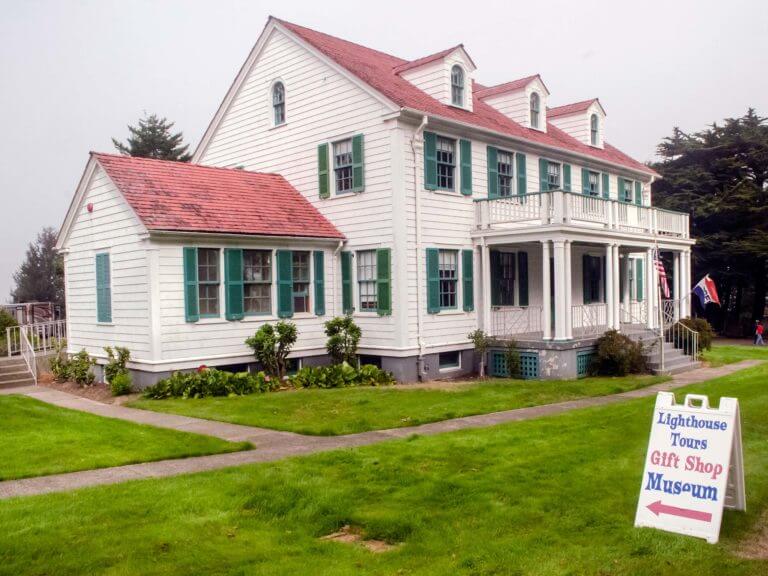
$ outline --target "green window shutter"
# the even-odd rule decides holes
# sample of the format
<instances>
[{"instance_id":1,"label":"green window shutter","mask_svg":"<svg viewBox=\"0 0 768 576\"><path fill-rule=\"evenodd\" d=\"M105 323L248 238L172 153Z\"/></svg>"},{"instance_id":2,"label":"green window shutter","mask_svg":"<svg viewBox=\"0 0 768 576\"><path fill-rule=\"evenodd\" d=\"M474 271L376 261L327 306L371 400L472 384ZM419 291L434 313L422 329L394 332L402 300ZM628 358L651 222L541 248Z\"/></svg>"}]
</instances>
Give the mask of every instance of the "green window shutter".
<instances>
[{"instance_id":1,"label":"green window shutter","mask_svg":"<svg viewBox=\"0 0 768 576\"><path fill-rule=\"evenodd\" d=\"M462 270L463 292L463 311L470 312L474 310L474 302L473 261L473 250L462 250Z\"/></svg>"},{"instance_id":2,"label":"green window shutter","mask_svg":"<svg viewBox=\"0 0 768 576\"><path fill-rule=\"evenodd\" d=\"M195 322L199 320L199 306L197 258L197 249L193 247L183 247L183 254L184 281L185 287L184 291L185 299L185 318L187 322Z\"/></svg>"},{"instance_id":3,"label":"green window shutter","mask_svg":"<svg viewBox=\"0 0 768 576\"><path fill-rule=\"evenodd\" d=\"M636 267L636 295L637 301L643 301L644 297L644 263L642 259L635 259Z\"/></svg>"},{"instance_id":4,"label":"green window shutter","mask_svg":"<svg viewBox=\"0 0 768 576\"><path fill-rule=\"evenodd\" d=\"M463 139L459 141L460 147L461 186L460 189L462 195L472 195L472 160L471 141Z\"/></svg>"},{"instance_id":5,"label":"green window shutter","mask_svg":"<svg viewBox=\"0 0 768 576\"><path fill-rule=\"evenodd\" d=\"M320 198L326 198L330 197L329 163L328 150L328 143L318 145L318 173L319 195Z\"/></svg>"},{"instance_id":6,"label":"green window shutter","mask_svg":"<svg viewBox=\"0 0 768 576\"><path fill-rule=\"evenodd\" d=\"M526 158L525 154L517 153L515 155L516 159L517 179L517 195L523 195L527 194Z\"/></svg>"},{"instance_id":7,"label":"green window shutter","mask_svg":"<svg viewBox=\"0 0 768 576\"><path fill-rule=\"evenodd\" d=\"M488 198L498 198L498 152L497 148L488 145L487 150L487 162Z\"/></svg>"},{"instance_id":8,"label":"green window shutter","mask_svg":"<svg viewBox=\"0 0 768 576\"><path fill-rule=\"evenodd\" d=\"M229 320L238 320L243 318L244 314L244 296L243 273L243 253L242 249L224 249L225 265L225 317Z\"/></svg>"},{"instance_id":9,"label":"green window shutter","mask_svg":"<svg viewBox=\"0 0 768 576\"><path fill-rule=\"evenodd\" d=\"M437 314L440 310L440 302L439 289L440 285L439 272L439 250L435 248L426 248L426 254L427 276L427 310L429 314Z\"/></svg>"},{"instance_id":10,"label":"green window shutter","mask_svg":"<svg viewBox=\"0 0 768 576\"><path fill-rule=\"evenodd\" d=\"M518 303L519 306L529 306L528 275L528 256L527 252L520 252L517 254L518 274L518 280L519 284L518 289L519 302Z\"/></svg>"},{"instance_id":11,"label":"green window shutter","mask_svg":"<svg viewBox=\"0 0 768 576\"><path fill-rule=\"evenodd\" d=\"M540 191L545 192L549 190L548 181L548 162L545 158L540 158L539 163Z\"/></svg>"},{"instance_id":12,"label":"green window shutter","mask_svg":"<svg viewBox=\"0 0 768 576\"><path fill-rule=\"evenodd\" d=\"M634 184L635 190L635 204L639 206L643 205L642 204L642 186L640 182L635 180Z\"/></svg>"},{"instance_id":13,"label":"green window shutter","mask_svg":"<svg viewBox=\"0 0 768 576\"><path fill-rule=\"evenodd\" d=\"M501 303L501 297L500 282L502 274L501 273L501 254L496 250L490 250L490 271L491 279L490 277L491 285L491 306L499 306Z\"/></svg>"},{"instance_id":14,"label":"green window shutter","mask_svg":"<svg viewBox=\"0 0 768 576\"><path fill-rule=\"evenodd\" d=\"M96 300L97 308L97 322L112 322L111 295L111 282L110 255L107 253L96 254L96 288L97 296Z\"/></svg>"},{"instance_id":15,"label":"green window shutter","mask_svg":"<svg viewBox=\"0 0 768 576\"><path fill-rule=\"evenodd\" d=\"M609 199L610 195L610 178L608 173L602 173L602 195L604 199Z\"/></svg>"},{"instance_id":16,"label":"green window shutter","mask_svg":"<svg viewBox=\"0 0 768 576\"><path fill-rule=\"evenodd\" d=\"M585 195L589 195L589 171L585 168L581 168L582 182L582 193Z\"/></svg>"},{"instance_id":17,"label":"green window shutter","mask_svg":"<svg viewBox=\"0 0 768 576\"><path fill-rule=\"evenodd\" d=\"M358 134L352 137L352 160L353 182L353 192L360 192L364 190L364 149L363 134Z\"/></svg>"},{"instance_id":18,"label":"green window shutter","mask_svg":"<svg viewBox=\"0 0 768 576\"><path fill-rule=\"evenodd\" d=\"M563 176L564 184L563 189L566 191L571 191L571 165L567 164L563 164Z\"/></svg>"},{"instance_id":19,"label":"green window shutter","mask_svg":"<svg viewBox=\"0 0 768 576\"><path fill-rule=\"evenodd\" d=\"M352 291L352 252L341 252L341 259L342 303L342 310L344 314L352 314L354 310L353 306Z\"/></svg>"},{"instance_id":20,"label":"green window shutter","mask_svg":"<svg viewBox=\"0 0 768 576\"><path fill-rule=\"evenodd\" d=\"M625 202L625 194L624 179L620 177L617 177L617 197L619 201Z\"/></svg>"},{"instance_id":21,"label":"green window shutter","mask_svg":"<svg viewBox=\"0 0 768 576\"><path fill-rule=\"evenodd\" d=\"M377 311L380 316L386 316L391 315L392 311L391 292L391 252L389 248L377 249L377 296L378 302L377 307Z\"/></svg>"},{"instance_id":22,"label":"green window shutter","mask_svg":"<svg viewBox=\"0 0 768 576\"><path fill-rule=\"evenodd\" d=\"M276 250L277 270L277 283L278 317L283 318L288 318L293 316L293 279L292 275L293 269L293 258L292 251L288 250Z\"/></svg>"},{"instance_id":23,"label":"green window shutter","mask_svg":"<svg viewBox=\"0 0 768 576\"><path fill-rule=\"evenodd\" d=\"M436 134L429 132L424 132L424 185L426 190L437 190L437 165L436 142Z\"/></svg>"},{"instance_id":24,"label":"green window shutter","mask_svg":"<svg viewBox=\"0 0 768 576\"><path fill-rule=\"evenodd\" d=\"M583 290L583 303L588 304L592 303L591 292L592 261L591 255L584 254L582 258L582 268Z\"/></svg>"},{"instance_id":25,"label":"green window shutter","mask_svg":"<svg viewBox=\"0 0 768 576\"><path fill-rule=\"evenodd\" d=\"M322 316L325 314L325 282L324 259L324 251L314 251L313 255L314 263L314 297L315 315Z\"/></svg>"}]
</instances>

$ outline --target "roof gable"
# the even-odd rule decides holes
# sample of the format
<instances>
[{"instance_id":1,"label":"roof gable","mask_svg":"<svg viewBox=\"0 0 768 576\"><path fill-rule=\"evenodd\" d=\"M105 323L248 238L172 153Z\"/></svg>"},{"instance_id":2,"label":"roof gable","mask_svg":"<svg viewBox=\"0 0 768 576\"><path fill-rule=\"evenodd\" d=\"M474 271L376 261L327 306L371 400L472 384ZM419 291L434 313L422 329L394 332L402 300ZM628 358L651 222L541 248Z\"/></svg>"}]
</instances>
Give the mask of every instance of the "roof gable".
<instances>
[{"instance_id":1,"label":"roof gable","mask_svg":"<svg viewBox=\"0 0 768 576\"><path fill-rule=\"evenodd\" d=\"M490 87L483 87L479 90L477 92L478 97L485 99L501 94L512 92L525 88L534 81L538 79L545 91L549 94L549 91L538 73L530 76L508 82Z\"/></svg>"},{"instance_id":2,"label":"roof gable","mask_svg":"<svg viewBox=\"0 0 768 576\"><path fill-rule=\"evenodd\" d=\"M393 67L393 72L397 74L432 63L433 62L443 59L457 51L461 51L464 58L471 65L473 70L476 69L476 65L465 49L462 43L445 50L411 61Z\"/></svg>"},{"instance_id":3,"label":"roof gable","mask_svg":"<svg viewBox=\"0 0 768 576\"><path fill-rule=\"evenodd\" d=\"M588 100L549 108L547 112L549 118L553 118L586 112L593 104L597 104L597 105L604 116L607 115L598 98L594 98Z\"/></svg>"}]
</instances>

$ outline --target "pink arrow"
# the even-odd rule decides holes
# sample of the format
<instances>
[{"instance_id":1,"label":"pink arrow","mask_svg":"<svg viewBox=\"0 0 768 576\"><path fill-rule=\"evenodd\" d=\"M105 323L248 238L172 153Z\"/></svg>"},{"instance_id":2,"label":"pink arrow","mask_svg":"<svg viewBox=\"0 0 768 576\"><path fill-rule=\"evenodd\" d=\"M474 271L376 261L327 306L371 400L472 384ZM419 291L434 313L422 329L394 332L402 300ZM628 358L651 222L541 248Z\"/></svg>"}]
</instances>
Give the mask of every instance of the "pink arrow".
<instances>
[{"instance_id":1,"label":"pink arrow","mask_svg":"<svg viewBox=\"0 0 768 576\"><path fill-rule=\"evenodd\" d=\"M712 518L711 513L704 512L667 505L664 505L661 500L659 500L647 506L647 508L657 516L663 513L664 514L677 516L706 522L710 522Z\"/></svg>"}]
</instances>

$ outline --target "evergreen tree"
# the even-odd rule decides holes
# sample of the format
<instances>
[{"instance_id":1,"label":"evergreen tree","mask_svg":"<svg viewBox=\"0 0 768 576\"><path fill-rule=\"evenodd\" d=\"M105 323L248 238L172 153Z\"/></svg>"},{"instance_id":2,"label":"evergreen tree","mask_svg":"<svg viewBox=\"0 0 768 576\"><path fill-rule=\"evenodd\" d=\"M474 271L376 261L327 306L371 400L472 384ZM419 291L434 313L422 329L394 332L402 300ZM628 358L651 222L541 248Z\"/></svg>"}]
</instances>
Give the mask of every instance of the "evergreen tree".
<instances>
[{"instance_id":1,"label":"evergreen tree","mask_svg":"<svg viewBox=\"0 0 768 576\"><path fill-rule=\"evenodd\" d=\"M171 133L174 123L164 118L159 118L154 113L139 120L138 127L128 125L128 129L131 135L127 139L126 145L113 137L113 144L120 153L130 156L187 162L191 159L191 155L187 151L189 146L183 143L183 132Z\"/></svg>"},{"instance_id":2,"label":"evergreen tree","mask_svg":"<svg viewBox=\"0 0 768 576\"><path fill-rule=\"evenodd\" d=\"M652 166L664 177L653 185L654 200L659 206L687 212L691 215L692 236L698 241L694 249L694 267L695 281L709 272L715 278L723 306L719 309L708 310L707 314L721 330L727 331L729 318L743 329L750 330L754 320L763 317L766 297L768 248L768 122L756 114L753 108L742 117L726 119L722 124L713 124L701 132L686 134L678 128L657 147L662 161Z\"/></svg>"},{"instance_id":3,"label":"evergreen tree","mask_svg":"<svg viewBox=\"0 0 768 576\"><path fill-rule=\"evenodd\" d=\"M45 302L64 303L64 274L62 257L55 251L55 246L57 235L53 228L45 227L37 236L36 240L28 245L25 260L13 277L16 285L11 295L13 302Z\"/></svg>"}]
</instances>

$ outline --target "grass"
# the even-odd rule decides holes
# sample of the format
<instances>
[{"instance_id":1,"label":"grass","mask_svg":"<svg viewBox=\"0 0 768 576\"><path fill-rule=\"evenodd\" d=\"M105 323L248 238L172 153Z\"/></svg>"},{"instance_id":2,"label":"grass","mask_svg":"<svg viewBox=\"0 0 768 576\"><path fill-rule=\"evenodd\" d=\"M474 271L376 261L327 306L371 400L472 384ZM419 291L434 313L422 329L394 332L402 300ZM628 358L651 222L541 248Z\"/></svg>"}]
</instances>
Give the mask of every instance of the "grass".
<instances>
[{"instance_id":1,"label":"grass","mask_svg":"<svg viewBox=\"0 0 768 576\"><path fill-rule=\"evenodd\" d=\"M0 480L5 480L106 467L149 461L234 451L246 448L249 444L228 442L214 438L126 422L53 406L28 397L9 395L0 398Z\"/></svg>"},{"instance_id":2,"label":"grass","mask_svg":"<svg viewBox=\"0 0 768 576\"><path fill-rule=\"evenodd\" d=\"M761 366L707 383L692 385L686 391L739 397L742 407L748 512L725 512L720 544L648 529L634 529L633 523L654 399L649 398L542 419L429 437L415 437L367 447L168 479L143 481L60 494L0 501L0 574L227 574L291 575L295 574L352 575L594 575L766 575L767 561L743 559L735 554L744 538L749 537L768 508L768 398L765 387L768 366ZM356 526L368 537L403 543L392 551L376 555L356 545L317 540L345 524Z\"/></svg>"},{"instance_id":3,"label":"grass","mask_svg":"<svg viewBox=\"0 0 768 576\"><path fill-rule=\"evenodd\" d=\"M768 360L768 347L762 347L746 345L742 346L738 345L718 345L715 343L711 350L704 352L703 358L713 366L719 366L734 363L742 360L749 359Z\"/></svg>"},{"instance_id":4,"label":"grass","mask_svg":"<svg viewBox=\"0 0 768 576\"><path fill-rule=\"evenodd\" d=\"M315 389L234 397L195 399L138 400L130 406L156 411L314 435L336 435L415 425L459 417L564 401L582 397L606 395L640 388L665 380L658 377L634 376L623 378L588 378L576 381L532 381L497 379L440 389L409 388L405 386L375 388Z\"/></svg>"}]
</instances>

